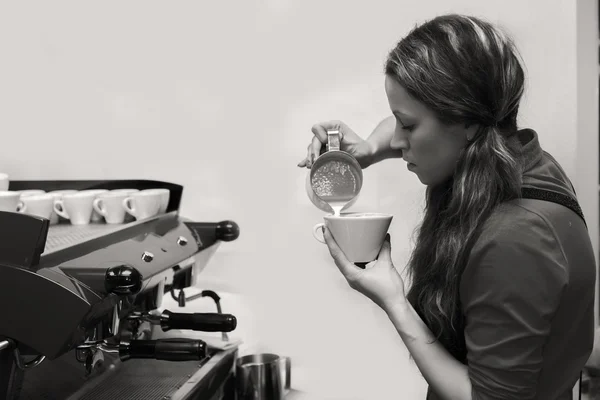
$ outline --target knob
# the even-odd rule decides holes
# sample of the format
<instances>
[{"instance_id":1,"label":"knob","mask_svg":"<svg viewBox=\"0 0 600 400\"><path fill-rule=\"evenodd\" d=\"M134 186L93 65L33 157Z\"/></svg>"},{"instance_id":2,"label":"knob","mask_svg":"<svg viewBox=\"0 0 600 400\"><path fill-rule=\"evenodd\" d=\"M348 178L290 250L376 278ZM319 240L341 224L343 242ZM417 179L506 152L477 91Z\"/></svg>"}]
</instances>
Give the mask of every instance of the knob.
<instances>
[{"instance_id":1,"label":"knob","mask_svg":"<svg viewBox=\"0 0 600 400\"><path fill-rule=\"evenodd\" d=\"M222 221L217 224L216 229L216 236L217 240L226 241L232 241L238 238L240 233L239 226L233 221L225 220L227 221Z\"/></svg>"},{"instance_id":2,"label":"knob","mask_svg":"<svg viewBox=\"0 0 600 400\"><path fill-rule=\"evenodd\" d=\"M179 236L176 242L178 245L183 246L187 245L188 244L188 240L184 237L183 236Z\"/></svg>"},{"instance_id":3,"label":"knob","mask_svg":"<svg viewBox=\"0 0 600 400\"><path fill-rule=\"evenodd\" d=\"M141 290L143 278L140 272L130 265L117 265L107 268L105 275L105 288L108 293L112 293L120 295L135 295Z\"/></svg>"},{"instance_id":4,"label":"knob","mask_svg":"<svg viewBox=\"0 0 600 400\"><path fill-rule=\"evenodd\" d=\"M152 253L145 251L142 255L141 259L146 262L150 262L154 259L154 255Z\"/></svg>"}]
</instances>

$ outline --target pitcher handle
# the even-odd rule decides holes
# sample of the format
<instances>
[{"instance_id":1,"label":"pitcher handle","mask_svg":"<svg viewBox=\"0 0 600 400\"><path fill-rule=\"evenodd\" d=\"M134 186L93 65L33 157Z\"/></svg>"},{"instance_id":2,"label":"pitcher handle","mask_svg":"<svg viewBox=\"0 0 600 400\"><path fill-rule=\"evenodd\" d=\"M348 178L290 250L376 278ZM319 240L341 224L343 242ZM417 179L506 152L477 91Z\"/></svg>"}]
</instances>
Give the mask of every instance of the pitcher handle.
<instances>
[{"instance_id":1,"label":"pitcher handle","mask_svg":"<svg viewBox=\"0 0 600 400\"><path fill-rule=\"evenodd\" d=\"M337 130L328 130L327 133L328 138L327 151L333 151L340 150L340 131L336 129Z\"/></svg>"}]
</instances>

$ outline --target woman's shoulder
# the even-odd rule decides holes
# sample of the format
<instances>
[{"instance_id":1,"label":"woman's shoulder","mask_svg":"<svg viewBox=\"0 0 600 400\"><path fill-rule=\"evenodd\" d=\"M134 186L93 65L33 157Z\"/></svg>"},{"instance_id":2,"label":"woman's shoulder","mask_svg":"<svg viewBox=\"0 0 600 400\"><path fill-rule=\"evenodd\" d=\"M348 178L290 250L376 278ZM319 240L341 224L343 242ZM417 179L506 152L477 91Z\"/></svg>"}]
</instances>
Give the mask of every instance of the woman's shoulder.
<instances>
[{"instance_id":1,"label":"woman's shoulder","mask_svg":"<svg viewBox=\"0 0 600 400\"><path fill-rule=\"evenodd\" d=\"M572 212L568 209L562 210L563 206L553 203L538 200L524 199L515 199L498 205L484 223L473 249L489 246L492 243L497 245L535 242L539 244L539 237L546 237L551 241L558 240L552 221L556 212L564 211Z\"/></svg>"},{"instance_id":2,"label":"woman's shoulder","mask_svg":"<svg viewBox=\"0 0 600 400\"><path fill-rule=\"evenodd\" d=\"M570 236L577 235L584 237L589 237L584 221L572 210L560 204L554 202L527 198L521 198L505 202L498 205L483 225L474 246L473 250L481 249L492 245L520 245L525 246L532 245L543 251L547 248L560 248L562 239L567 229Z\"/></svg>"},{"instance_id":3,"label":"woman's shoulder","mask_svg":"<svg viewBox=\"0 0 600 400\"><path fill-rule=\"evenodd\" d=\"M518 284L528 282L530 277L544 275L548 279L553 281L559 286L568 281L568 262L560 238L561 225L556 223L558 219L571 218L577 223L578 216L562 206L552 203L526 199L519 199L500 204L484 224L480 233L473 246L463 273L463 286L483 279L491 284L512 283Z\"/></svg>"}]
</instances>

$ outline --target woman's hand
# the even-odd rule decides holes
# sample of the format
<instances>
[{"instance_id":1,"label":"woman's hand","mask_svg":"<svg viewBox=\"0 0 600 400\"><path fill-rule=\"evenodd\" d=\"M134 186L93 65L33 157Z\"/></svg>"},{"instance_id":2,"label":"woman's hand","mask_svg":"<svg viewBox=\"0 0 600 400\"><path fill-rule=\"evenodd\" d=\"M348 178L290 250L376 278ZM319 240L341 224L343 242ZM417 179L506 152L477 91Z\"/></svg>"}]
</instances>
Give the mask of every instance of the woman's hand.
<instances>
[{"instance_id":1,"label":"woman's hand","mask_svg":"<svg viewBox=\"0 0 600 400\"><path fill-rule=\"evenodd\" d=\"M348 260L338 245L328 229L324 227L324 238L335 263L346 279L351 287L369 298L387 312L398 305L402 305L407 303L404 286L404 282L394 266L391 259L391 253L390 234L387 235L381 249L377 260L367 265L365 269L358 267Z\"/></svg>"},{"instance_id":2,"label":"woman's hand","mask_svg":"<svg viewBox=\"0 0 600 400\"><path fill-rule=\"evenodd\" d=\"M339 130L340 134L340 150L347 152L356 158L362 168L368 167L372 162L373 151L369 143L358 135L344 123L340 121L329 121L316 124L311 129L314 136L308 147L306 158L298 163L298 167L304 167L311 168L314 161L320 154L322 146L327 143L327 130Z\"/></svg>"}]
</instances>

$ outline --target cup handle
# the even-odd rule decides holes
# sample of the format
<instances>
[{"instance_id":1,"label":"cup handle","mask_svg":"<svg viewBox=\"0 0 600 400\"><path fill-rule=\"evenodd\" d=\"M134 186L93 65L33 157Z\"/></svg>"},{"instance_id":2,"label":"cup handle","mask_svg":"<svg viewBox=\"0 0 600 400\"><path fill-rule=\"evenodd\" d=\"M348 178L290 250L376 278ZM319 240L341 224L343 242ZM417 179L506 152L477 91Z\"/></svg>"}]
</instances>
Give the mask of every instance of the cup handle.
<instances>
[{"instance_id":1,"label":"cup handle","mask_svg":"<svg viewBox=\"0 0 600 400\"><path fill-rule=\"evenodd\" d=\"M69 215L68 215L64 209L64 204L62 200L60 199L56 199L58 200L55 200L53 207L56 214L66 219L70 219Z\"/></svg>"},{"instance_id":2,"label":"cup handle","mask_svg":"<svg viewBox=\"0 0 600 400\"><path fill-rule=\"evenodd\" d=\"M290 390L291 388L291 358L287 356L282 357L285 369L284 370L285 374L284 379L284 390Z\"/></svg>"},{"instance_id":3,"label":"cup handle","mask_svg":"<svg viewBox=\"0 0 600 400\"><path fill-rule=\"evenodd\" d=\"M26 212L27 207L25 203L23 201L19 201L18 205L17 206L17 212L22 213Z\"/></svg>"},{"instance_id":4,"label":"cup handle","mask_svg":"<svg viewBox=\"0 0 600 400\"><path fill-rule=\"evenodd\" d=\"M326 243L322 235L322 233L321 234L317 233L320 231L322 232L322 229L324 227L324 223L317 223L313 228L313 235L317 241L322 242L320 243L326 244Z\"/></svg>"},{"instance_id":5,"label":"cup handle","mask_svg":"<svg viewBox=\"0 0 600 400\"><path fill-rule=\"evenodd\" d=\"M95 211L99 214L103 216L106 216L106 211L103 209L102 204L102 199L100 198L96 198L93 202L93 207Z\"/></svg>"},{"instance_id":6,"label":"cup handle","mask_svg":"<svg viewBox=\"0 0 600 400\"><path fill-rule=\"evenodd\" d=\"M131 202L133 199L133 197L128 197L123 200L122 204L127 213L128 213L134 217L136 217L136 211L135 207L131 204Z\"/></svg>"}]
</instances>

